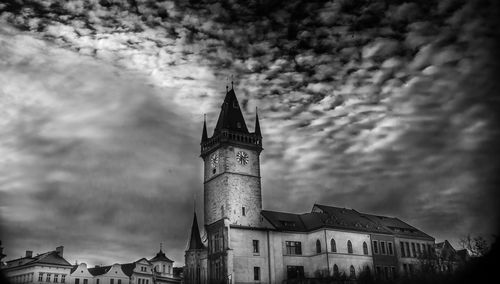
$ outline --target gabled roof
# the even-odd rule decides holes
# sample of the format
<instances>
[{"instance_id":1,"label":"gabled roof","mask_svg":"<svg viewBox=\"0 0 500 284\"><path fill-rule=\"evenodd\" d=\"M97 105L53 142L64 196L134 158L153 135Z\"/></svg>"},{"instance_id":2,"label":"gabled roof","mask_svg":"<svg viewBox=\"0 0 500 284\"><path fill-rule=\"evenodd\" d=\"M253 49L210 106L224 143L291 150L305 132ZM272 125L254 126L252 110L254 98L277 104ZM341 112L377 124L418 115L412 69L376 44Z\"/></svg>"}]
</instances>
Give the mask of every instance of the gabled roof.
<instances>
[{"instance_id":1,"label":"gabled roof","mask_svg":"<svg viewBox=\"0 0 500 284\"><path fill-rule=\"evenodd\" d=\"M205 247L201 239L200 234L199 228L198 226L196 213L195 211L194 216L191 230L191 234L188 249L186 250L192 250L205 249Z\"/></svg>"},{"instance_id":2,"label":"gabled roof","mask_svg":"<svg viewBox=\"0 0 500 284\"><path fill-rule=\"evenodd\" d=\"M157 255L148 261L152 262L159 261L174 262L171 260L167 257L166 256L164 252L160 249L160 251L156 254Z\"/></svg>"},{"instance_id":3,"label":"gabled roof","mask_svg":"<svg viewBox=\"0 0 500 284\"><path fill-rule=\"evenodd\" d=\"M249 133L242 113L237 99L233 88L227 92L223 103L221 107L221 111L215 128L214 130L214 134L224 129L233 131L240 132L247 134Z\"/></svg>"},{"instance_id":4,"label":"gabled roof","mask_svg":"<svg viewBox=\"0 0 500 284\"><path fill-rule=\"evenodd\" d=\"M39 264L46 264L63 266L67 266L69 268L73 266L62 257L61 257L57 251L50 251L33 257L25 257L12 260L6 262L7 264L5 268L10 269L8 268L22 267L20 266Z\"/></svg>"}]
</instances>

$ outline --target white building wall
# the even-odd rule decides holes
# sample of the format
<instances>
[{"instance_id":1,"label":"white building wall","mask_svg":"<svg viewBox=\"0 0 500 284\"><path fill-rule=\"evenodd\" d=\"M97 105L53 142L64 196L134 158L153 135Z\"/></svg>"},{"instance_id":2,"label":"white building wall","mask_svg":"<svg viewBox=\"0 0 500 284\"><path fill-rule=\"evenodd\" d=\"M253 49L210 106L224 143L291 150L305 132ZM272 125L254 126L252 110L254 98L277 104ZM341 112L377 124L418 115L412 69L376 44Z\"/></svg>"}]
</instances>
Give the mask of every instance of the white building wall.
<instances>
[{"instance_id":1,"label":"white building wall","mask_svg":"<svg viewBox=\"0 0 500 284\"><path fill-rule=\"evenodd\" d=\"M44 265L35 265L13 270L4 270L5 275L13 284L22 283L48 284L49 283L68 283L69 274L71 269L68 267L64 267ZM41 281L39 281L39 276L41 272L43 276ZM47 275L50 274L50 281L47 281ZM54 276L57 275L57 282L54 282ZM64 278L65 282L60 282ZM27 281L31 279L32 283Z\"/></svg>"},{"instance_id":2,"label":"white building wall","mask_svg":"<svg viewBox=\"0 0 500 284\"><path fill-rule=\"evenodd\" d=\"M70 275L68 283L71 284L75 284L75 280L79 278L79 284L85 284L84 280L86 279L88 284L95 284L93 275L89 273L86 263L82 263L78 265L78 266Z\"/></svg>"},{"instance_id":3,"label":"white building wall","mask_svg":"<svg viewBox=\"0 0 500 284\"><path fill-rule=\"evenodd\" d=\"M320 230L306 233L296 232L283 232L254 230L231 227L230 247L233 251L233 273L234 283L254 283L254 266L260 267L260 283L280 283L287 278L287 266L304 266L304 277L318 277L320 273L333 275L333 265L337 264L340 272L350 273L350 265L354 266L357 276L367 265L373 272L373 263L371 251L369 234L329 230ZM302 255L287 255L285 241L296 241L302 243ZM329 241L333 236L337 244L337 252L332 254ZM259 240L259 254L253 254L253 240ZM352 242L353 254L347 253L347 240ZM321 253L316 253L316 242L319 238L321 245ZM363 242L367 242L368 255L363 254ZM327 244L325 244L325 232L326 234ZM269 250L268 247L268 234L269 236ZM271 258L271 264L267 260Z\"/></svg>"}]
</instances>

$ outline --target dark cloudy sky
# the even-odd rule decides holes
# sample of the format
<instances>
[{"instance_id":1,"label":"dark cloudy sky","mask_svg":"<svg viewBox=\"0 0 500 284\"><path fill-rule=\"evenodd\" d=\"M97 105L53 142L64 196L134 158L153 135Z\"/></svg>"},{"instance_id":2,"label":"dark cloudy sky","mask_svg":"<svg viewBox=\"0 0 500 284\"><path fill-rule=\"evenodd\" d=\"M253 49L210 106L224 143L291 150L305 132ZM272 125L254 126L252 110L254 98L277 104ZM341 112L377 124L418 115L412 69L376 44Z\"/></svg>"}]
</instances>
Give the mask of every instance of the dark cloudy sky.
<instances>
[{"instance_id":1,"label":"dark cloudy sky","mask_svg":"<svg viewBox=\"0 0 500 284\"><path fill-rule=\"evenodd\" d=\"M39 253L64 244L67 260L99 264L133 261L142 257L152 257L162 241L167 254L181 267L195 199L198 213L202 215L202 173L199 146L203 116L206 112L210 133L214 128L228 76L234 75L235 89L249 126L253 130L255 107L259 108L265 148L262 159L264 209L307 213L315 202L398 217L437 238L454 242L465 233L488 235L495 232L498 204L494 190L498 188L498 80L494 80L498 47L498 1L403 1L399 0L343 1L191 1L113 0L65 1L19 0L0 3L0 236L9 259L22 256L27 249Z\"/></svg>"}]
</instances>

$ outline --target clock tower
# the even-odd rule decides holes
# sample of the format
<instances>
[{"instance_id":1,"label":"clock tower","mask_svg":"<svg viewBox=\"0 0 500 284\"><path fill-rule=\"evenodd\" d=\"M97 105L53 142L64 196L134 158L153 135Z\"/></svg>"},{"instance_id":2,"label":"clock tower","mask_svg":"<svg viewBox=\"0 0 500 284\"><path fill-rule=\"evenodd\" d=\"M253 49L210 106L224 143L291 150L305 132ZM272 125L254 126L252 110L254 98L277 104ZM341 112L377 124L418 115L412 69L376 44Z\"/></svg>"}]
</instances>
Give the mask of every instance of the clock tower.
<instances>
[{"instance_id":1,"label":"clock tower","mask_svg":"<svg viewBox=\"0 0 500 284\"><path fill-rule=\"evenodd\" d=\"M201 144L201 157L204 162L204 222L206 226L225 218L232 225L238 225L252 227L259 227L262 207L260 167L260 153L262 149L262 139L257 113L256 116L255 129L253 133L249 132L233 88L226 93L215 129L212 136L208 137L206 125L206 120L204 123Z\"/></svg>"}]
</instances>

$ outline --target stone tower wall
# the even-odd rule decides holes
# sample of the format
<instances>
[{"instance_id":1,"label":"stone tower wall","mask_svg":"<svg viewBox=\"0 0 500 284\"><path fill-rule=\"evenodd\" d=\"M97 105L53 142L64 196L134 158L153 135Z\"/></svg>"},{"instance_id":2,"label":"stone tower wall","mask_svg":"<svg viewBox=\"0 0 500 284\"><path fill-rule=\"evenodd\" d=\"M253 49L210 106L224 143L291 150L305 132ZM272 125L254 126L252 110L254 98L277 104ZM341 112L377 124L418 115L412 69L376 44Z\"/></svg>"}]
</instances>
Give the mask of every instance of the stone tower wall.
<instances>
[{"instance_id":1,"label":"stone tower wall","mask_svg":"<svg viewBox=\"0 0 500 284\"><path fill-rule=\"evenodd\" d=\"M205 218L205 225L210 224L225 217L229 218L231 224L235 224L249 226L260 226L260 213L262 206L259 151L251 150L240 147L225 145L218 150L219 159L216 174L213 174L210 162L210 154L205 160L205 177L206 181L204 186ZM247 165L242 165L237 161L236 156L239 151L244 151L250 156ZM245 216L243 216L243 206L245 209Z\"/></svg>"}]
</instances>

